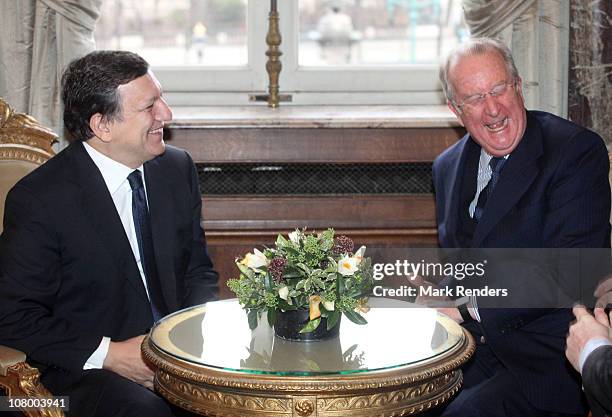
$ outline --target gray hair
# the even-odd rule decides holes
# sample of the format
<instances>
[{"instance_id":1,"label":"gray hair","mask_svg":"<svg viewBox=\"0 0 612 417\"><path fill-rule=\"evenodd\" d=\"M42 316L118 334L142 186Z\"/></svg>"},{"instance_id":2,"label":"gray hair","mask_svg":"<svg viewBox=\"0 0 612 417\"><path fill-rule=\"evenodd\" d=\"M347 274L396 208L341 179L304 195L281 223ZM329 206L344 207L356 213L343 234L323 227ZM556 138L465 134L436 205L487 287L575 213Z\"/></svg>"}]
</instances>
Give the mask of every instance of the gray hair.
<instances>
[{"instance_id":1,"label":"gray hair","mask_svg":"<svg viewBox=\"0 0 612 417\"><path fill-rule=\"evenodd\" d=\"M491 38L473 38L460 45L448 54L444 63L440 68L439 75L440 80L446 98L454 104L454 95L455 97L454 87L449 79L449 72L452 66L462 58L466 56L481 55L491 52L497 52L502 58L505 64L507 73L511 76L513 81L516 81L519 77L510 49L504 43L497 39Z\"/></svg>"}]
</instances>

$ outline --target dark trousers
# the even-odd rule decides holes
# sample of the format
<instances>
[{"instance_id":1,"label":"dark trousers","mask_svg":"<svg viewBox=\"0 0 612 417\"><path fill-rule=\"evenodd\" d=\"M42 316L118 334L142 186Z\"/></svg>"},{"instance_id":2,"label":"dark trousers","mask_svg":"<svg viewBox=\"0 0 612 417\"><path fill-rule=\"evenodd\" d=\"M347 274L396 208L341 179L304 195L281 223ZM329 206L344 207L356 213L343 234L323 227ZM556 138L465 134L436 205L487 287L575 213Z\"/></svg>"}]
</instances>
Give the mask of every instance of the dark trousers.
<instances>
[{"instance_id":1,"label":"dark trousers","mask_svg":"<svg viewBox=\"0 0 612 417\"><path fill-rule=\"evenodd\" d=\"M170 404L160 396L138 384L122 377L115 373L105 370L90 370L85 372L79 382L69 387L60 394L69 396L69 405L70 409L66 414L70 417L170 417L178 416L183 417L192 415Z\"/></svg>"},{"instance_id":2,"label":"dark trousers","mask_svg":"<svg viewBox=\"0 0 612 417\"><path fill-rule=\"evenodd\" d=\"M499 361L487 345L479 342L477 337L477 348L473 357L463 369L464 381L462 388L458 395L449 402L446 406L439 409L435 409L425 415L428 417L581 417L573 415L553 413L537 409L532 406L517 386L516 379Z\"/></svg>"}]
</instances>

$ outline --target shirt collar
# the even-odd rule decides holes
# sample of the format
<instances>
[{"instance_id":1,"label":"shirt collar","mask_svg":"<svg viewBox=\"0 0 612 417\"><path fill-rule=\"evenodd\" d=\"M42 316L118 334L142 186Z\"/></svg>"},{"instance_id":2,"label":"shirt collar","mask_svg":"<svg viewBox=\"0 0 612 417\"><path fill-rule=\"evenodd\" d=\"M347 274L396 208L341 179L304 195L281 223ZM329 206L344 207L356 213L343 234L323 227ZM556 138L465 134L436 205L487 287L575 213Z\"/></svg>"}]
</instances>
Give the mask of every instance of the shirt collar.
<instances>
[{"instance_id":1,"label":"shirt collar","mask_svg":"<svg viewBox=\"0 0 612 417\"><path fill-rule=\"evenodd\" d=\"M83 142L84 147L101 173L108 189L111 195L114 194L124 181L126 181L128 176L134 169L126 166L112 159L98 151L86 142ZM141 165L136 169L140 171L144 179L144 172L143 165Z\"/></svg>"},{"instance_id":2,"label":"shirt collar","mask_svg":"<svg viewBox=\"0 0 612 417\"><path fill-rule=\"evenodd\" d=\"M483 166L488 166L493 156L491 155L482 148L481 147L480 161L482 162ZM510 155L511 154L508 154L502 157L505 159L508 159Z\"/></svg>"}]
</instances>

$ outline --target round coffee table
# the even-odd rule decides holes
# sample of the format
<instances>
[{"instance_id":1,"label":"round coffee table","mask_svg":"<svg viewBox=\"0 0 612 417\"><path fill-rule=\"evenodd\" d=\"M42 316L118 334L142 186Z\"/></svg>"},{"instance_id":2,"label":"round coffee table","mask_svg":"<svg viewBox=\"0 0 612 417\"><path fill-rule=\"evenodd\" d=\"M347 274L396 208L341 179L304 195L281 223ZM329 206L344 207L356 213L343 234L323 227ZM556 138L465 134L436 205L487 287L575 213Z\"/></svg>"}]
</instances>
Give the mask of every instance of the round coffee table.
<instances>
[{"instance_id":1,"label":"round coffee table","mask_svg":"<svg viewBox=\"0 0 612 417\"><path fill-rule=\"evenodd\" d=\"M276 337L264 318L255 330L249 330L246 314L235 300L218 301L180 311L166 317L155 325L142 345L145 358L157 366L155 389L171 402L187 410L209 416L264 417L276 416L307 417L311 416L326 417L398 416L416 414L445 402L458 391L462 381L460 366L468 360L475 348L473 338L455 322L433 310L393 300L371 300L372 309L365 315L369 323L361 327L343 317L338 339L317 342L291 342Z\"/></svg>"}]
</instances>

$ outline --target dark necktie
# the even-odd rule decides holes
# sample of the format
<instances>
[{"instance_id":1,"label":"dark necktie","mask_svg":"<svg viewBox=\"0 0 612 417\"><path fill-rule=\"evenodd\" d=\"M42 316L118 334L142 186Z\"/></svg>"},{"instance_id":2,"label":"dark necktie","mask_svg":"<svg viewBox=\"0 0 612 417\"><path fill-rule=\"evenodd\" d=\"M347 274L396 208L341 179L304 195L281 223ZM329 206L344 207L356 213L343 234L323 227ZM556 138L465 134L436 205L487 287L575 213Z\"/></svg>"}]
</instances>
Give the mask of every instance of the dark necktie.
<instances>
[{"instance_id":1,"label":"dark necktie","mask_svg":"<svg viewBox=\"0 0 612 417\"><path fill-rule=\"evenodd\" d=\"M489 163L492 172L490 180L480 193L474 213L473 218L474 222L478 223L481 219L483 215L486 204L494 189L496 185L499 180L501 172L506 161L506 159L502 157L493 157Z\"/></svg>"},{"instance_id":2,"label":"dark necktie","mask_svg":"<svg viewBox=\"0 0 612 417\"><path fill-rule=\"evenodd\" d=\"M167 309L164 302L161 290L161 286L155 261L150 220L142 178L140 170L135 170L129 174L128 179L132 192L132 212L142 266L143 268L150 300L151 308L154 320L157 321L167 313Z\"/></svg>"}]
</instances>

